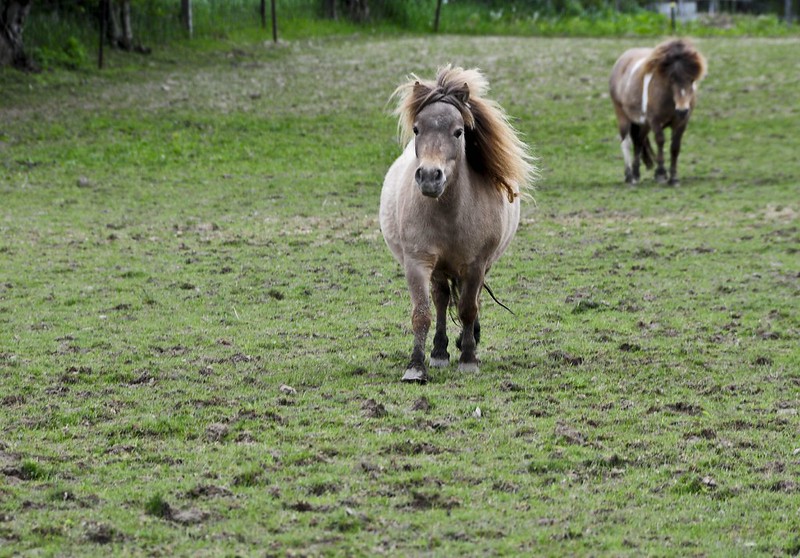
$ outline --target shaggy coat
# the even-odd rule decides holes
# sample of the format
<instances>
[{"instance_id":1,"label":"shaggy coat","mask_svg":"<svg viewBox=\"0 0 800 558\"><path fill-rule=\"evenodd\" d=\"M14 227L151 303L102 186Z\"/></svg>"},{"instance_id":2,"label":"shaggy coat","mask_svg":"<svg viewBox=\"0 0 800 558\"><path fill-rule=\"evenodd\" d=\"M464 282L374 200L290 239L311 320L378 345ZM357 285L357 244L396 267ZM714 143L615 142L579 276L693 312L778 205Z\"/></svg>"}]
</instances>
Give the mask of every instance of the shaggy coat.
<instances>
[{"instance_id":1,"label":"shaggy coat","mask_svg":"<svg viewBox=\"0 0 800 558\"><path fill-rule=\"evenodd\" d=\"M461 370L477 370L476 346L479 336L478 307L485 276L510 243L519 223L521 193L531 182L534 170L531 157L501 108L494 102L484 98L489 85L479 70L446 67L439 71L434 83L414 78L395 91L400 137L407 146L387 172L381 194L380 225L387 245L404 270L412 302L413 351L402 380L424 382L429 378L424 353L431 320L430 299L432 295L437 314L434 343L430 361L431 366L446 366L449 362L446 331L447 313L451 298L457 299L458 315L462 326L460 366Z\"/></svg>"},{"instance_id":2,"label":"shaggy coat","mask_svg":"<svg viewBox=\"0 0 800 558\"><path fill-rule=\"evenodd\" d=\"M640 159L650 169L653 164L653 152L648 139L648 133L652 130L657 146L655 179L660 182L678 183L677 164L681 140L695 105L698 84L707 72L706 61L690 42L684 39L665 41L654 49L642 48L630 49L622 54L613 67L609 83L610 94L618 121L625 167L625 182L634 184L640 180ZM671 161L669 178L664 167L664 128L672 128L671 147Z\"/></svg>"}]
</instances>

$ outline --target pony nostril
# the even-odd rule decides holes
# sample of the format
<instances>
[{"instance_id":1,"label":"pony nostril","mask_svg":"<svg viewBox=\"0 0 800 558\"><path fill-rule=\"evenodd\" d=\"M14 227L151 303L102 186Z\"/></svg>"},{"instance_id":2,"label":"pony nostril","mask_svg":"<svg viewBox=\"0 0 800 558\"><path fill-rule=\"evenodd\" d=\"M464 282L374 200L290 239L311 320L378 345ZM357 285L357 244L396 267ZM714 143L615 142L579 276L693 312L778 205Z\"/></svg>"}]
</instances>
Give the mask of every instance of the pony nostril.
<instances>
[{"instance_id":1,"label":"pony nostril","mask_svg":"<svg viewBox=\"0 0 800 558\"><path fill-rule=\"evenodd\" d=\"M421 183L422 181L422 172L421 168L418 168L415 173L415 179L417 183Z\"/></svg>"},{"instance_id":2,"label":"pony nostril","mask_svg":"<svg viewBox=\"0 0 800 558\"><path fill-rule=\"evenodd\" d=\"M442 178L442 172L440 169L436 169L434 173L434 177L433 177L435 182L440 182Z\"/></svg>"}]
</instances>

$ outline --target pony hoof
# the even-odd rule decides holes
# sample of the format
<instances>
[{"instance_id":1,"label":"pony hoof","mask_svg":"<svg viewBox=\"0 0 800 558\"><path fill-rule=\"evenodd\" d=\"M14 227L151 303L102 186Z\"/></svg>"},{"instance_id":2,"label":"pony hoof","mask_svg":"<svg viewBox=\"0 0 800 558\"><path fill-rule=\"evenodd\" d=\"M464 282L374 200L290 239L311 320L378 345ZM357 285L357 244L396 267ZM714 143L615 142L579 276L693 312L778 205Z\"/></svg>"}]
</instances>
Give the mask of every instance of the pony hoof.
<instances>
[{"instance_id":1,"label":"pony hoof","mask_svg":"<svg viewBox=\"0 0 800 558\"><path fill-rule=\"evenodd\" d=\"M458 368L459 372L476 373L480 370L477 362L460 362Z\"/></svg>"},{"instance_id":2,"label":"pony hoof","mask_svg":"<svg viewBox=\"0 0 800 558\"><path fill-rule=\"evenodd\" d=\"M655 176L655 180L657 184L665 184L668 182L666 174L656 174Z\"/></svg>"},{"instance_id":3,"label":"pony hoof","mask_svg":"<svg viewBox=\"0 0 800 558\"><path fill-rule=\"evenodd\" d=\"M638 182L637 181L634 177L631 171L627 170L625 172L625 176L624 181L625 183L630 185L634 185Z\"/></svg>"},{"instance_id":4,"label":"pony hoof","mask_svg":"<svg viewBox=\"0 0 800 558\"><path fill-rule=\"evenodd\" d=\"M449 358L438 358L430 357L430 366L436 368L444 368L449 366Z\"/></svg>"},{"instance_id":5,"label":"pony hoof","mask_svg":"<svg viewBox=\"0 0 800 558\"><path fill-rule=\"evenodd\" d=\"M402 382L416 383L425 384L428 380L428 375L426 370L417 368L408 368L405 372L402 378Z\"/></svg>"},{"instance_id":6,"label":"pony hoof","mask_svg":"<svg viewBox=\"0 0 800 558\"><path fill-rule=\"evenodd\" d=\"M679 186L680 184L680 179L673 177L674 178L670 178L668 182L668 185L673 186Z\"/></svg>"}]
</instances>

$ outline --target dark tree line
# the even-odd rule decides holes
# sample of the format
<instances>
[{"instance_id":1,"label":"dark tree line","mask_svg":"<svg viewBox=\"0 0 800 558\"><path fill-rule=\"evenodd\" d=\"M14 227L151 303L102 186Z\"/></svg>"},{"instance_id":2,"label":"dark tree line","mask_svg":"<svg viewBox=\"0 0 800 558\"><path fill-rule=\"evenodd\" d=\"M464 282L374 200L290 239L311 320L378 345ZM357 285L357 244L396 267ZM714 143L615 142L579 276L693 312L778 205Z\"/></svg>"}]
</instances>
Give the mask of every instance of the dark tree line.
<instances>
[{"instance_id":1,"label":"dark tree line","mask_svg":"<svg viewBox=\"0 0 800 558\"><path fill-rule=\"evenodd\" d=\"M131 52L147 53L151 51L137 40L132 21L132 0L48 0L46 9L57 14L91 18L93 25L97 25L99 40L99 63L102 67L104 46ZM26 22L32 10L42 9L41 4L32 0L0 0L0 66L9 66L28 71L37 70L35 62L26 50L23 34ZM332 19L345 19L359 23L386 19L403 22L407 0L313 0L321 17ZM558 5L567 0L462 0L479 6L492 7L513 5L521 9L533 9L542 5L558 12ZM180 21L175 24L180 25L189 37L193 35L192 0L160 0L165 4L171 4L180 9ZM796 20L791 5L799 0L752 0L769 7L770 12L784 13L787 23ZM266 27L268 2L270 2L273 38L277 42L277 31L275 10L276 0L260 0L262 26ZM443 0L429 0L434 23L433 32L438 31L440 15L448 10L443 7ZM582 6L603 5L612 0L576 0ZM613 0L614 5L619 9L621 0ZM638 4L647 3L651 0L634 0Z\"/></svg>"},{"instance_id":2,"label":"dark tree line","mask_svg":"<svg viewBox=\"0 0 800 558\"><path fill-rule=\"evenodd\" d=\"M87 14L92 14L100 24L103 43L113 48L132 52L149 53L150 49L136 41L131 17L131 0L79 0L79 2L63 5L57 3L55 9L63 13L81 6ZM26 21L34 4L33 0L0 0L0 66L10 66L27 71L34 71L38 69L30 54L26 51L23 35Z\"/></svg>"},{"instance_id":3,"label":"dark tree line","mask_svg":"<svg viewBox=\"0 0 800 558\"><path fill-rule=\"evenodd\" d=\"M32 59L27 54L24 47L23 34L25 22L31 9L32 0L0 0L0 65L13 67L24 70L32 70L36 69Z\"/></svg>"}]
</instances>

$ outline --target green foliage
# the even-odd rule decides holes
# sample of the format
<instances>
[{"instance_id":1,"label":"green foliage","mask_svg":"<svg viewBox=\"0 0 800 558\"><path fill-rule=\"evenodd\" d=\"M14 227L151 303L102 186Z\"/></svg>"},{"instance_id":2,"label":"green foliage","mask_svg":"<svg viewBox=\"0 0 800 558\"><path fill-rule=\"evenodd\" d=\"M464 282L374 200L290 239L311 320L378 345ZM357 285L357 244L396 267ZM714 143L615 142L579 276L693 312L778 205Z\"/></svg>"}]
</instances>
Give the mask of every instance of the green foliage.
<instances>
[{"instance_id":1,"label":"green foliage","mask_svg":"<svg viewBox=\"0 0 800 558\"><path fill-rule=\"evenodd\" d=\"M171 509L168 503L161 494L156 494L148 498L145 504L145 513L148 515L159 518L169 518L171 513Z\"/></svg>"},{"instance_id":2,"label":"green foliage","mask_svg":"<svg viewBox=\"0 0 800 558\"><path fill-rule=\"evenodd\" d=\"M19 477L25 480L44 480L50 477L50 473L47 467L37 461L28 459L21 463Z\"/></svg>"},{"instance_id":3,"label":"green foliage","mask_svg":"<svg viewBox=\"0 0 800 558\"><path fill-rule=\"evenodd\" d=\"M695 21L680 24L673 30L667 17L644 9L636 2L622 2L618 11L609 3L602 0L549 0L538 2L451 2L442 6L439 32L469 35L600 37L641 36L656 37L674 33L698 36L776 36L797 35L800 31L797 25L788 26L776 15L753 16L721 14L714 17L704 16ZM310 0L294 0L278 3L278 35L283 41L357 33L392 34L402 32L429 33L433 30L435 0L398 1L390 0L372 3L369 22L356 24L341 16L335 21L322 18L321 3ZM65 67L74 69L84 66L97 46L96 14L79 5L77 10L64 9L47 11L34 9L27 23L26 43L44 67ZM240 0L221 2L203 0L193 3L194 42L226 40L269 40L271 33L269 14L263 29L258 0ZM133 24L136 41L147 46L172 49L187 38L179 23L179 4L154 0L133 3Z\"/></svg>"},{"instance_id":4,"label":"green foliage","mask_svg":"<svg viewBox=\"0 0 800 558\"><path fill-rule=\"evenodd\" d=\"M66 41L62 48L54 50L45 46L38 48L34 50L34 55L39 63L45 67L63 67L74 70L79 68L85 64L88 58L85 46L81 42L78 38L71 36Z\"/></svg>"}]
</instances>

